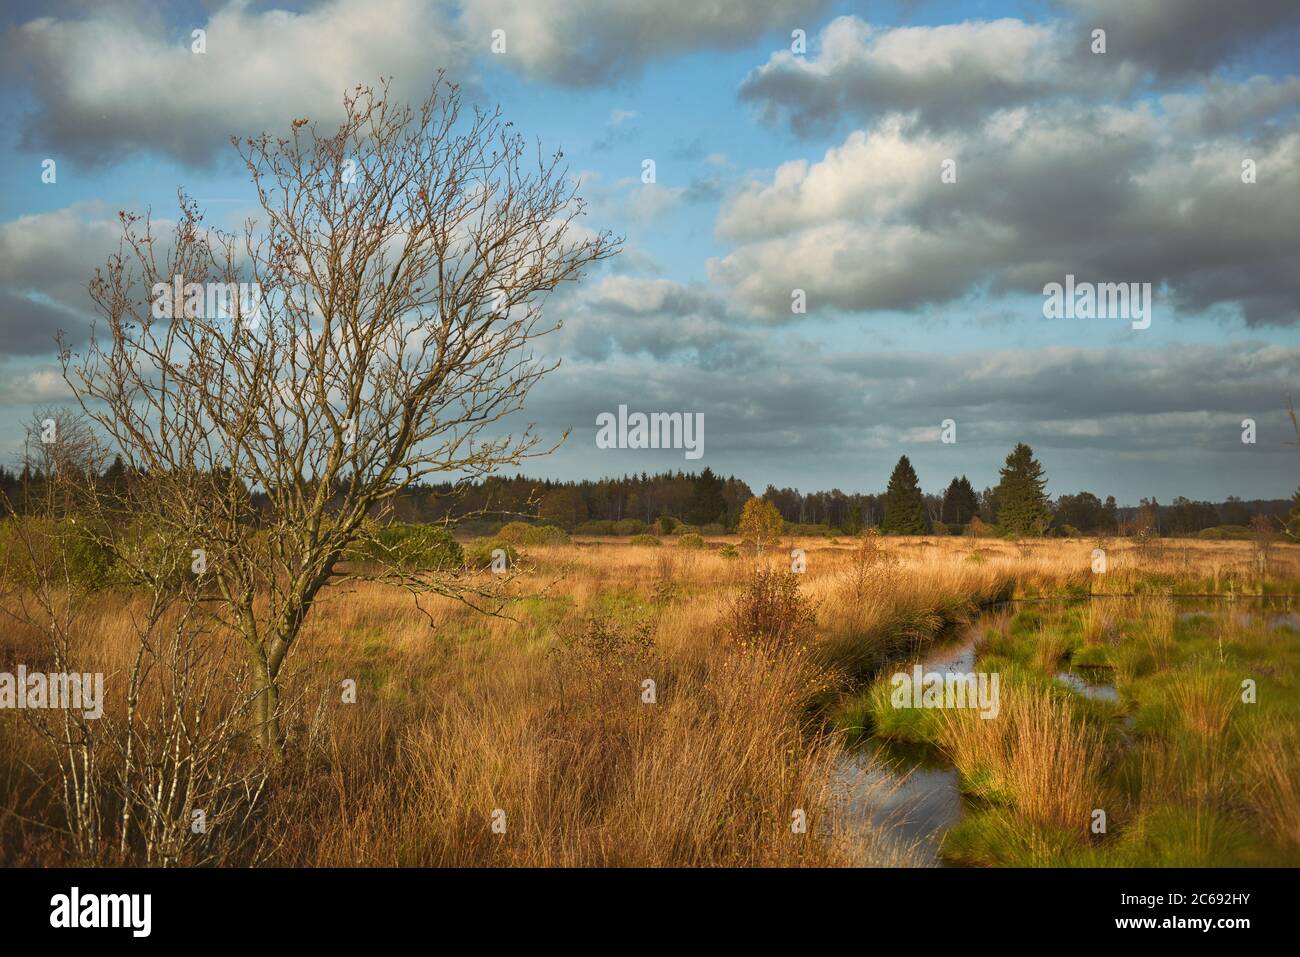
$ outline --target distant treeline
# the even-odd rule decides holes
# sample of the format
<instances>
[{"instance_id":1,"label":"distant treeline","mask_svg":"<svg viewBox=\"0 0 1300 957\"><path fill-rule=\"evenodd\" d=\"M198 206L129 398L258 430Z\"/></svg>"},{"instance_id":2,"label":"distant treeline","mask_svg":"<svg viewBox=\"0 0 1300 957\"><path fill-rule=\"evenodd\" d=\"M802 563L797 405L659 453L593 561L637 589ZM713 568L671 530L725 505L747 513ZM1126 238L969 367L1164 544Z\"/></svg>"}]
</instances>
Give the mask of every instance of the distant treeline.
<instances>
[{"instance_id":1,"label":"distant treeline","mask_svg":"<svg viewBox=\"0 0 1300 957\"><path fill-rule=\"evenodd\" d=\"M708 467L697 473L680 471L565 482L521 476L493 476L468 484L412 485L392 502L391 519L418 523L441 522L472 514L471 527L524 519L582 533L635 534L662 517L714 531L736 529L745 502L757 494L741 478L718 476ZM1294 504L1289 500L1244 500L1232 496L1221 502L1192 501L1180 496L1167 504L1144 498L1137 506L1118 506L1113 496L1102 498L1085 491L1048 500L1052 516L1050 533L1127 535L1146 529L1159 535L1190 536L1227 527L1225 534L1250 527L1258 515L1285 523ZM772 502L789 525L853 534L867 527L886 526L886 494L847 493L839 490L808 492L768 485L760 497ZM921 493L927 523L953 533L962 532L974 519L995 529L999 524L998 490L987 487L977 493L966 476L954 477L942 494ZM0 469L0 492L21 513L25 498L44 483L39 472ZM106 472L106 479L119 478L123 468L119 461Z\"/></svg>"}]
</instances>

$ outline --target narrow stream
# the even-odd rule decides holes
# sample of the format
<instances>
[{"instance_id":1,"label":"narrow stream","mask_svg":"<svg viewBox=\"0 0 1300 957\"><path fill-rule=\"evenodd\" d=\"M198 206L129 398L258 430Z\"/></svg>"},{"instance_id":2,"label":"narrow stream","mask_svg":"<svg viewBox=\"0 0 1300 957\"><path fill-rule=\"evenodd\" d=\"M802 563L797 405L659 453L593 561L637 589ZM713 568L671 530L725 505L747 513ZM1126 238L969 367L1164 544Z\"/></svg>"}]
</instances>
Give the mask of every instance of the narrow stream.
<instances>
[{"instance_id":1,"label":"narrow stream","mask_svg":"<svg viewBox=\"0 0 1300 957\"><path fill-rule=\"evenodd\" d=\"M958 773L944 757L928 747L908 747L871 738L845 754L837 768L837 784L848 789L850 814L854 820L866 821L905 844L914 844L928 863L941 864L939 850L946 830L962 818L964 800L960 792ZM966 629L958 639L931 648L928 655L902 664L898 669L906 671L919 662L924 672L973 672L977 655L976 643L996 616L988 614Z\"/></svg>"},{"instance_id":2,"label":"narrow stream","mask_svg":"<svg viewBox=\"0 0 1300 957\"><path fill-rule=\"evenodd\" d=\"M927 862L942 866L941 845L947 830L962 819L968 805L961 793L957 771L943 755L925 746L904 746L871 737L844 755L836 769L836 786L847 791L849 812L853 820L868 822L905 844L914 844ZM956 639L932 647L927 655L899 663L896 670L908 671L919 662L924 672L969 673L975 670L978 642L989 629L999 629L1006 624L1006 606L984 613ZM1057 680L1086 697L1106 701L1118 701L1118 693L1105 669L1071 668L1057 674ZM1237 612L1243 624L1264 616L1273 625L1300 631L1300 612L1295 611L1291 600L1284 597L1261 597L1259 606ZM1210 604L1198 597L1182 599L1193 606L1178 613L1180 620L1205 614ZM1239 595L1238 601L1251 600Z\"/></svg>"}]
</instances>

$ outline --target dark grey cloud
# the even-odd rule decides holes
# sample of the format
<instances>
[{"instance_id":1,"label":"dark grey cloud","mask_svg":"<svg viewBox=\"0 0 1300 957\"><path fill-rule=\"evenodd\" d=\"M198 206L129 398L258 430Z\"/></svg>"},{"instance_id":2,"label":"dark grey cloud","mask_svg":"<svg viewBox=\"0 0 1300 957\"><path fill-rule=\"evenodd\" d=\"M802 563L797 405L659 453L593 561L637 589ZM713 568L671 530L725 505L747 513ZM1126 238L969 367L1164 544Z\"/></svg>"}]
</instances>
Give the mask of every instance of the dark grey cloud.
<instances>
[{"instance_id":1,"label":"dark grey cloud","mask_svg":"<svg viewBox=\"0 0 1300 957\"><path fill-rule=\"evenodd\" d=\"M0 288L0 354L51 358L57 353L56 335L62 331L66 342L72 345L80 344L87 335L89 324L84 314L76 313Z\"/></svg>"},{"instance_id":2,"label":"dark grey cloud","mask_svg":"<svg viewBox=\"0 0 1300 957\"><path fill-rule=\"evenodd\" d=\"M1160 98L1161 105L1170 115L1172 126L1181 134L1191 137L1215 138L1246 131L1261 137L1270 135L1269 121L1280 115L1294 114L1300 106L1300 76L1290 76L1279 78L1257 75L1243 82L1231 82L1216 78L1210 80L1204 88L1193 94L1170 94Z\"/></svg>"},{"instance_id":3,"label":"dark grey cloud","mask_svg":"<svg viewBox=\"0 0 1300 957\"><path fill-rule=\"evenodd\" d=\"M530 399L528 417L548 432L575 430L559 454L533 471L575 477L660 469L709 467L738 475L760 488L769 484L879 492L900 453L913 458L926 489L940 490L954 474L966 473L979 485L996 483L997 468L1016 441L1030 442L1046 466L1053 495L1085 488L1132 503L1144 495L1222 498L1228 494L1285 498L1296 485L1296 455L1285 410L1286 392L1300 370L1300 348L1251 343L1147 349L1048 348L1027 362L1022 351L949 355L871 352L826 354L810 343L772 343L745 371L743 380L690 364L673 365L626 357L595 364L574 361L539 386ZM679 451L600 450L595 447L595 416L623 404L641 411L697 411L705 414L705 456L688 463ZM956 445L939 442L940 423L947 417L958 423ZM1257 419L1258 444L1243 445L1241 420Z\"/></svg>"},{"instance_id":4,"label":"dark grey cloud","mask_svg":"<svg viewBox=\"0 0 1300 957\"><path fill-rule=\"evenodd\" d=\"M1129 0L1061 0L1061 5L1071 11L1087 32L1097 27L1107 31L1107 55L1135 64L1160 78L1184 79L1187 75L1211 71L1263 43L1286 51L1300 29L1300 5L1292 0L1251 0L1239 3L1216 0L1167 0L1163 2L1133 2Z\"/></svg>"},{"instance_id":5,"label":"dark grey cloud","mask_svg":"<svg viewBox=\"0 0 1300 957\"><path fill-rule=\"evenodd\" d=\"M53 336L61 328L73 344L83 341L91 322L92 306L87 287L96 267L104 265L108 256L117 250L121 234L119 225L101 203L87 203L39 214L22 216L0 224L0 355L52 356L55 351Z\"/></svg>"},{"instance_id":6,"label":"dark grey cloud","mask_svg":"<svg viewBox=\"0 0 1300 957\"><path fill-rule=\"evenodd\" d=\"M736 312L716 291L698 283L681 283L667 279L639 276L611 275L555 298L547 304L548 314L563 319L564 324L552 345L560 354L584 361L606 361L616 357L647 357L670 362L689 362L700 367L740 374L762 358L762 336L746 326L747 316Z\"/></svg>"}]
</instances>

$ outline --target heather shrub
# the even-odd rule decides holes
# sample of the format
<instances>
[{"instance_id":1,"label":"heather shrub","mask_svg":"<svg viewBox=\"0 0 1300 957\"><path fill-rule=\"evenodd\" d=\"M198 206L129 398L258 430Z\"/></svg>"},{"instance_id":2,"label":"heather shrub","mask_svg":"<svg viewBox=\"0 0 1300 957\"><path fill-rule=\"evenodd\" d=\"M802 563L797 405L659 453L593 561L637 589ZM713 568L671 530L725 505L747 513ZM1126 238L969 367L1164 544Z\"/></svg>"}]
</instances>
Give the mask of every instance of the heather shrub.
<instances>
[{"instance_id":1,"label":"heather shrub","mask_svg":"<svg viewBox=\"0 0 1300 957\"><path fill-rule=\"evenodd\" d=\"M464 561L463 550L446 528L434 525L395 523L373 530L351 555L354 560L373 562L387 566L408 569L447 569L460 567Z\"/></svg>"},{"instance_id":2,"label":"heather shrub","mask_svg":"<svg viewBox=\"0 0 1300 957\"><path fill-rule=\"evenodd\" d=\"M463 547L463 558L464 566L471 570L484 570L490 568L493 560L493 552L498 549L504 550L508 566L512 566L517 562L518 552L511 545L497 538L479 538L466 543Z\"/></svg>"},{"instance_id":3,"label":"heather shrub","mask_svg":"<svg viewBox=\"0 0 1300 957\"><path fill-rule=\"evenodd\" d=\"M79 524L76 519L52 519L25 517L9 517L0 522L0 578L16 584L32 587L41 581L64 582L89 590L97 590L112 585L113 554L100 538L85 523Z\"/></svg>"},{"instance_id":4,"label":"heather shrub","mask_svg":"<svg viewBox=\"0 0 1300 957\"><path fill-rule=\"evenodd\" d=\"M814 639L816 627L816 605L800 591L799 576L783 570L761 567L751 574L740 592L724 613L720 626L723 637L737 647L774 652L804 647Z\"/></svg>"},{"instance_id":5,"label":"heather shrub","mask_svg":"<svg viewBox=\"0 0 1300 957\"><path fill-rule=\"evenodd\" d=\"M531 525L523 522L515 521L504 525L497 536L501 541L514 545L537 546L565 544L570 537L561 529L552 525Z\"/></svg>"}]
</instances>

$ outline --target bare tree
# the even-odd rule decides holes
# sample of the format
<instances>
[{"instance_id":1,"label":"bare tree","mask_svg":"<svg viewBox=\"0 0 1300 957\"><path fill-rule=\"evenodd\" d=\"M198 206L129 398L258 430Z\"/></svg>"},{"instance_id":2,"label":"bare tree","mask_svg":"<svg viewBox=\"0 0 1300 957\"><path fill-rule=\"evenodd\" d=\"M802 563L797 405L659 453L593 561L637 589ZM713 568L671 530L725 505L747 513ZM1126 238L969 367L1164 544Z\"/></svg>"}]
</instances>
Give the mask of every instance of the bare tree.
<instances>
[{"instance_id":1,"label":"bare tree","mask_svg":"<svg viewBox=\"0 0 1300 957\"><path fill-rule=\"evenodd\" d=\"M232 140L246 164L263 214L235 236L207 226L195 204L183 196L170 245L155 238L150 217L122 213L123 245L91 282L91 295L108 326L79 356L63 348L64 375L132 468L150 475L157 529L194 555L194 573L209 585L212 614L241 638L256 678L259 741L278 755L280 677L287 657L322 587L340 574L341 559L368 534L366 520L410 485L437 473L469 480L548 451L531 429L505 434L502 419L520 409L530 388L555 365L534 356L534 341L559 325L543 318L542 305L549 292L618 250L618 240L576 224L584 208L559 154L543 158L495 112L463 110L459 89L438 78L428 98L417 108L390 103L387 85L348 92L341 126L328 134L306 119L294 120L290 136ZM439 574L426 581L436 591L468 599L477 587L465 576Z\"/></svg>"},{"instance_id":2,"label":"bare tree","mask_svg":"<svg viewBox=\"0 0 1300 957\"><path fill-rule=\"evenodd\" d=\"M100 463L96 458L99 452L93 430L79 410L65 407L45 407L35 411L25 430L22 457L25 486L23 493L26 510L39 512L48 516L63 514L75 507L70 498L79 489L84 491L88 479L95 475Z\"/></svg>"}]
</instances>

